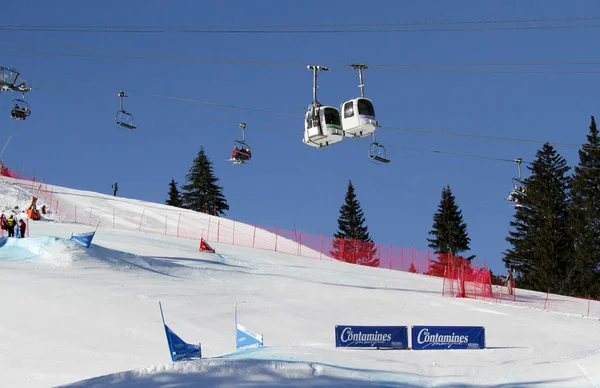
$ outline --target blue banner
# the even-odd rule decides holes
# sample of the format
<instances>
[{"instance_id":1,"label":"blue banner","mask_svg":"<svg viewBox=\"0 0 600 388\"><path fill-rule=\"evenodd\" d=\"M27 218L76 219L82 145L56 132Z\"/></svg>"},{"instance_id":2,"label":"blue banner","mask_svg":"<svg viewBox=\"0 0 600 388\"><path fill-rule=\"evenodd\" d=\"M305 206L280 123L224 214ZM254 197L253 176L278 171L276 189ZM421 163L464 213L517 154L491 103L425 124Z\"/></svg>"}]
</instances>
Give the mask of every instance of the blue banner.
<instances>
[{"instance_id":1,"label":"blue banner","mask_svg":"<svg viewBox=\"0 0 600 388\"><path fill-rule=\"evenodd\" d=\"M72 240L76 242L82 246L86 248L89 248L91 244L93 238L95 234L95 232L89 232L91 233L78 234L76 235L72 234L71 239Z\"/></svg>"},{"instance_id":2,"label":"blue banner","mask_svg":"<svg viewBox=\"0 0 600 388\"><path fill-rule=\"evenodd\" d=\"M236 349L240 350L252 348L258 348L263 346L263 336L255 333L247 329L240 324L236 322Z\"/></svg>"},{"instance_id":3,"label":"blue banner","mask_svg":"<svg viewBox=\"0 0 600 388\"><path fill-rule=\"evenodd\" d=\"M411 328L412 334L412 349L418 350L439 349L485 349L485 327L457 326L414 326Z\"/></svg>"},{"instance_id":4,"label":"blue banner","mask_svg":"<svg viewBox=\"0 0 600 388\"><path fill-rule=\"evenodd\" d=\"M177 335L165 324L164 325L172 361L174 362L183 360L188 359L197 359L202 357L201 352L201 346L193 344L188 344Z\"/></svg>"},{"instance_id":5,"label":"blue banner","mask_svg":"<svg viewBox=\"0 0 600 388\"><path fill-rule=\"evenodd\" d=\"M335 326L336 336L336 347L380 348L408 349L408 328L405 326Z\"/></svg>"},{"instance_id":6,"label":"blue banner","mask_svg":"<svg viewBox=\"0 0 600 388\"><path fill-rule=\"evenodd\" d=\"M166 325L163 312L161 303L159 301L159 306L167 340L169 348L171 358L173 362L189 359L195 359L202 358L201 349L201 345L189 344L187 343L177 335Z\"/></svg>"}]
</instances>

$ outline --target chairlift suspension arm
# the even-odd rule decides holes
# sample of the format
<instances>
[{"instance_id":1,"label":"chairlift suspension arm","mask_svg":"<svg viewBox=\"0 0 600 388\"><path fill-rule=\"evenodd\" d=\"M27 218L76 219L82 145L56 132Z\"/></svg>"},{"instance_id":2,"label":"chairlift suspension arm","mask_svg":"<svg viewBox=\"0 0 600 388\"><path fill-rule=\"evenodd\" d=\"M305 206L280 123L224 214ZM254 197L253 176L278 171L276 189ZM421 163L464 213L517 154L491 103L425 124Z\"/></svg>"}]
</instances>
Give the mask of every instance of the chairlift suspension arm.
<instances>
[{"instance_id":1,"label":"chairlift suspension arm","mask_svg":"<svg viewBox=\"0 0 600 388\"><path fill-rule=\"evenodd\" d=\"M361 90L361 97L365 98L364 91L363 73L363 69L367 69L368 67L367 65L363 64L350 64L349 66L353 67L353 69L358 69L359 73L359 83L360 81L359 87Z\"/></svg>"},{"instance_id":2,"label":"chairlift suspension arm","mask_svg":"<svg viewBox=\"0 0 600 388\"><path fill-rule=\"evenodd\" d=\"M518 180L521 181L522 179L522 174L521 167L522 159L520 158L516 159L515 158L514 162L517 163L519 176Z\"/></svg>"},{"instance_id":3,"label":"chairlift suspension arm","mask_svg":"<svg viewBox=\"0 0 600 388\"><path fill-rule=\"evenodd\" d=\"M239 125L242 130L242 143L245 143L245 133L246 123L240 123Z\"/></svg>"},{"instance_id":4,"label":"chairlift suspension arm","mask_svg":"<svg viewBox=\"0 0 600 388\"><path fill-rule=\"evenodd\" d=\"M330 70L326 67L322 66L316 66L308 65L307 68L313 72L313 106L316 107L321 106L317 99L317 71L325 71Z\"/></svg>"},{"instance_id":5,"label":"chairlift suspension arm","mask_svg":"<svg viewBox=\"0 0 600 388\"><path fill-rule=\"evenodd\" d=\"M125 91L121 91L118 95L120 98L120 110L124 112L123 107L123 98L126 97L127 97L124 92Z\"/></svg>"}]
</instances>

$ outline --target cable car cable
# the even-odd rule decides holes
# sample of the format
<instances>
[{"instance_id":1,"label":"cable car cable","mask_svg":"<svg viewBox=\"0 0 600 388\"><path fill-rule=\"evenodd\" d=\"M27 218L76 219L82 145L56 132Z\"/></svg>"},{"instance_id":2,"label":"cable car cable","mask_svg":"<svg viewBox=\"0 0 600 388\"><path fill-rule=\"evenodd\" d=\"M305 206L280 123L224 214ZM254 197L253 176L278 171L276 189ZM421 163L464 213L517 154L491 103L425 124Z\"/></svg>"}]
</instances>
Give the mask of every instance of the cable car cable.
<instances>
[{"instance_id":1,"label":"cable car cable","mask_svg":"<svg viewBox=\"0 0 600 388\"><path fill-rule=\"evenodd\" d=\"M409 150L426 153L433 153L443 155L449 155L461 157L465 157L502 162L514 163L514 159L509 159L466 153L462 153L451 151L445 151L433 149L429 149L391 144L388 143L388 147L392 148ZM232 122L189 116L178 114L178 117L193 120L207 122L212 122L229 126L235 126ZM252 130L255 130L265 132L285 134L291 134L296 132L260 127L258 127ZM87 95L77 94L79 98L102 102L107 104L114 105L114 101L106 99L91 97ZM40 89L36 88L37 90L54 94L56 93L68 96L72 96L73 94L64 92L63 90ZM155 108L131 104L127 105L140 109L150 111L156 113L157 111L164 112ZM576 167L588 170L600 170L600 168L580 166L573 166L572 169ZM529 161L522 161L522 164L529 165L533 163ZM592 149L592 147L584 146L587 149ZM532 140L525 140L528 142L536 142ZM558 143L563 145L569 143ZM520 139L511 139L514 140L522 140Z\"/></svg>"},{"instance_id":2,"label":"cable car cable","mask_svg":"<svg viewBox=\"0 0 600 388\"><path fill-rule=\"evenodd\" d=\"M491 141L497 141L518 143L527 144L543 144L547 142L554 146L573 148L581 148L582 144L538 140L482 135L445 131L439 131L427 129L419 129L402 127L380 126L381 129L389 130L431 134L445 136L460 137ZM201 104L207 106L246 111L263 114L296 119L301 119L303 116L270 111L261 109L241 107L233 105L223 104L189 98L162 95L146 92L142 92L138 90L137 93L145 93L155 97L197 104ZM147 98L136 96L137 100L151 100ZM105 87L104 85L95 84L94 86ZM126 89L136 92L136 89ZM139 105L130 105L139 108ZM110 88L114 90L115 86ZM43 81L42 83L38 85L43 85Z\"/></svg>"},{"instance_id":3,"label":"cable car cable","mask_svg":"<svg viewBox=\"0 0 600 388\"><path fill-rule=\"evenodd\" d=\"M67 44L27 41L16 41L12 39L0 38L0 40L18 44L39 45L89 51L95 51L125 54L121 56L113 55L91 55L72 53L40 52L31 52L3 50L1 53L21 55L38 55L84 57L106 59L128 59L205 62L223 63L269 67L288 68L292 69L298 66L305 67L305 62L288 62L258 61L243 59L225 59L166 55L161 52L133 52L129 50L119 50ZM397 67L405 68L410 67L424 68L433 67L482 67L535 66L581 66L600 65L600 62L590 61L550 61L546 62L515 62L483 63L384 63L369 65L371 72L392 72L388 70L377 70L378 67L384 68ZM335 71L352 71L347 68L347 64L334 64L329 67L340 67ZM393 71L403 73L405 69L398 69Z\"/></svg>"},{"instance_id":4,"label":"cable car cable","mask_svg":"<svg viewBox=\"0 0 600 388\"><path fill-rule=\"evenodd\" d=\"M302 64L298 63L275 63L232 60L223 60L203 58L183 57L162 57L151 54L127 55L99 55L72 53L54 53L44 52L0 50L1 54L18 55L45 56L52 57L66 57L100 59L121 59L142 60L165 61L197 61L211 63L223 63L275 68L295 70ZM379 69L375 68L370 72L381 73L444 73L467 74L539 74L562 75L595 75L600 74L600 70L546 70L500 69L435 69L427 68L405 69ZM490 67L502 65L488 64L490 65L476 64L471 65L465 64L457 64L456 67L481 66L486 66ZM412 65L393 65L376 65L389 67L398 66L408 67ZM430 64L431 67L436 66L441 67L450 65L438 64L440 65ZM350 70L340 69L335 72L347 72ZM600 65L600 62L596 63L589 63L586 65ZM572 65L580 66L581 64L573 63ZM531 64L524 64L521 66L531 66ZM561 65L568 65L566 62ZM507 64L501 66L510 66ZM545 65L553 65L549 63Z\"/></svg>"},{"instance_id":5,"label":"cable car cable","mask_svg":"<svg viewBox=\"0 0 600 388\"><path fill-rule=\"evenodd\" d=\"M142 26L120 25L107 26L95 25L62 25L66 28L108 28L123 29L127 28L134 29L178 29L201 28L213 29L252 28L302 28L347 27L398 26L433 25L477 24L503 24L508 23L512 24L523 23L569 22L576 21L600 21L600 17L567 17L565 18L516 19L482 20L438 21L424 21L389 23L340 23L318 24L291 24L269 25L243 25L239 26L233 25L156 25ZM35 28L51 28L60 27L60 25L0 25L6 28L18 28L22 27Z\"/></svg>"},{"instance_id":6,"label":"cable car cable","mask_svg":"<svg viewBox=\"0 0 600 388\"><path fill-rule=\"evenodd\" d=\"M555 146L574 148L580 148L581 144L568 143L564 142L551 142L538 140L503 137L484 135L471 134L445 131L440 131L425 129L417 129L401 127L381 126L381 128L391 130L412 132L419 133L423 133L447 136L471 138L476 139L493 141L512 142L520 143L541 144L548 143Z\"/></svg>"},{"instance_id":7,"label":"cable car cable","mask_svg":"<svg viewBox=\"0 0 600 388\"><path fill-rule=\"evenodd\" d=\"M600 26L579 24L565 26L561 25L519 27L450 28L426 29L398 29L358 30L352 28L412 27L435 26L481 25L486 24L496 25L502 24L581 22L591 22L600 20L598 17L575 17L567 18L529 19L457 21L443 21L439 22L427 21L396 23L348 24L283 25L241 26L194 25L188 26L91 26L81 25L77 26L59 25L0 25L0 31L31 31L54 32L139 33L159 33L176 32L199 33L303 33L386 32L446 32L450 31L523 30L554 29L585 28L599 28ZM331 31L325 28L337 28Z\"/></svg>"}]
</instances>

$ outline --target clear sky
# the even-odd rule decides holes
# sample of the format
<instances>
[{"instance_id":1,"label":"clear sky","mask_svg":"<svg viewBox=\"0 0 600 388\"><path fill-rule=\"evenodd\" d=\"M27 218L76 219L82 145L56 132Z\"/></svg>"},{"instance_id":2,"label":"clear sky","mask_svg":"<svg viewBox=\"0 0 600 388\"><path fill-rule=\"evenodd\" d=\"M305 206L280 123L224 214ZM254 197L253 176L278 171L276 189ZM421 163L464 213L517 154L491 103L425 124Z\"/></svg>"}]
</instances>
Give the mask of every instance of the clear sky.
<instances>
[{"instance_id":1,"label":"clear sky","mask_svg":"<svg viewBox=\"0 0 600 388\"><path fill-rule=\"evenodd\" d=\"M486 261L495 273L504 271L501 259L514 210L506 198L518 169L510 160L520 157L531 162L543 141L578 144L585 141L591 115L596 114L600 103L596 91L600 73L600 55L597 51L600 21L580 19L600 17L598 1L510 0L501 2L467 1L323 1L318 3L282 1L184 1L158 2L108 0L100 2L60 1L60 7L44 1L32 0L6 21L0 30L0 65L19 69L22 78L31 81L34 89L27 97L33 112L26 122L15 122L8 117L14 92L0 95L1 144L14 134L2 157L6 165L58 185L109 193L117 180L121 196L164 203L171 178L182 184L201 145L210 157L231 209L227 217L245 222L331 236L337 229L337 219L349 178L354 184L372 236L379 243L427 249L426 239L444 185L450 185L461 207L471 240L471 253ZM319 101L336 106L359 94L358 77L346 64L358 62L371 66L364 72L366 96L372 99L382 127L376 138L387 147L390 165L373 165L366 156L371 139L349 139L322 150L303 145L303 110L312 100L312 79L306 64L327 66L331 70L319 76ZM247 141L253 152L251 164L233 167L227 161L235 140L241 138L239 123L247 122ZM138 128L130 133L114 127L120 89L128 93L124 108L134 114ZM520 23L422 24L427 23L554 19L575 17L579 20ZM226 33L180 32L182 26L230 26ZM577 162L577 147L556 146L572 165ZM299 33L295 25L319 25L315 29L328 32ZM485 140L476 136L539 140L537 142ZM91 27L117 28L119 32L90 32ZM25 30L22 26L52 26L51 30ZM157 26L149 32L140 32L142 26ZM348 24L368 24L357 28Z\"/></svg>"}]
</instances>

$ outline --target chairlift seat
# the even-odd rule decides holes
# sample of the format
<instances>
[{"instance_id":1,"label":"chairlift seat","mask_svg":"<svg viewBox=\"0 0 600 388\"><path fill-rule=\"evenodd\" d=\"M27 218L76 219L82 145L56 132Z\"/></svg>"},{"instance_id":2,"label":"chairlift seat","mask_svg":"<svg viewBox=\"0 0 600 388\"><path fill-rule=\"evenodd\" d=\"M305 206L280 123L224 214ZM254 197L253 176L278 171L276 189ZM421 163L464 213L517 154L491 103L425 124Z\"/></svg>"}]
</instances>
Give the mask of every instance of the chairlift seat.
<instances>
[{"instance_id":1,"label":"chairlift seat","mask_svg":"<svg viewBox=\"0 0 600 388\"><path fill-rule=\"evenodd\" d=\"M13 108L13 112L19 113L26 116L29 116L31 111L29 109L21 108Z\"/></svg>"},{"instance_id":2,"label":"chairlift seat","mask_svg":"<svg viewBox=\"0 0 600 388\"><path fill-rule=\"evenodd\" d=\"M132 130L136 129L136 127L130 124L123 122L121 122L117 121L117 125L118 125L125 128Z\"/></svg>"},{"instance_id":3,"label":"chairlift seat","mask_svg":"<svg viewBox=\"0 0 600 388\"><path fill-rule=\"evenodd\" d=\"M251 154L249 151L249 149L238 149L237 156L236 160L237 159L244 160L248 160L251 158Z\"/></svg>"},{"instance_id":4,"label":"chairlift seat","mask_svg":"<svg viewBox=\"0 0 600 388\"><path fill-rule=\"evenodd\" d=\"M133 116L129 113L123 110L121 110L117 112L116 117L116 122L117 126L131 130L133 130L137 128L134 124Z\"/></svg>"},{"instance_id":5,"label":"chairlift seat","mask_svg":"<svg viewBox=\"0 0 600 388\"><path fill-rule=\"evenodd\" d=\"M371 159L381 163L385 163L386 164L390 162L391 160L386 157L386 152L385 147L381 144L377 142L374 142L370 145L369 150L369 156Z\"/></svg>"},{"instance_id":6,"label":"chairlift seat","mask_svg":"<svg viewBox=\"0 0 600 388\"><path fill-rule=\"evenodd\" d=\"M371 159L372 159L379 162L387 164L392 160L387 159L377 155L369 155Z\"/></svg>"}]
</instances>

